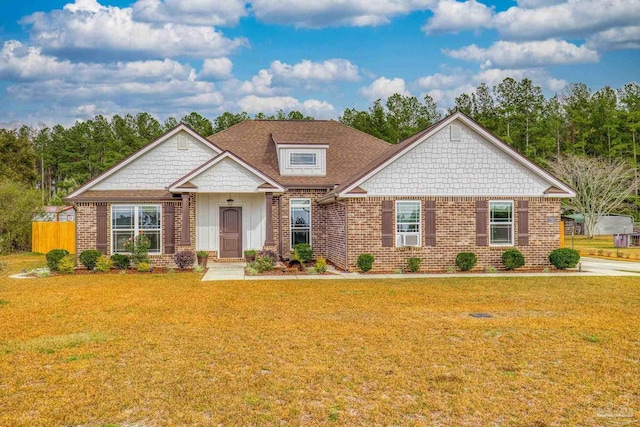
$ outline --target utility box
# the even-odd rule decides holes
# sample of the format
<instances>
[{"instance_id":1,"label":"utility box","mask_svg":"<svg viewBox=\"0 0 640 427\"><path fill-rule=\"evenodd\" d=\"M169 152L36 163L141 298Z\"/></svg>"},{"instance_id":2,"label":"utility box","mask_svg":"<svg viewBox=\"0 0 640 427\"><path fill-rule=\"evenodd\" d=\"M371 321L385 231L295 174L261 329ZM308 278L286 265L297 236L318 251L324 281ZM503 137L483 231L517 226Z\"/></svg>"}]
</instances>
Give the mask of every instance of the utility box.
<instances>
[{"instance_id":1,"label":"utility box","mask_svg":"<svg viewBox=\"0 0 640 427\"><path fill-rule=\"evenodd\" d=\"M619 248L628 248L630 239L629 238L629 234L614 234L614 247Z\"/></svg>"}]
</instances>

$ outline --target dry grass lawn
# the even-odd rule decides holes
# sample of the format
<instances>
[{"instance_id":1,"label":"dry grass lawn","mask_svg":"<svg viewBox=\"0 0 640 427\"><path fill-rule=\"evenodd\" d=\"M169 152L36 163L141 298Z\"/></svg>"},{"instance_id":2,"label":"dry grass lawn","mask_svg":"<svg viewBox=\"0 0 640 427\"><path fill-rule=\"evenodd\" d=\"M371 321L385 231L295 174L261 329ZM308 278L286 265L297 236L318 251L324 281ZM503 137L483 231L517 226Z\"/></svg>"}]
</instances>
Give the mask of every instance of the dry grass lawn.
<instances>
[{"instance_id":1,"label":"dry grass lawn","mask_svg":"<svg viewBox=\"0 0 640 427\"><path fill-rule=\"evenodd\" d=\"M199 275L99 275L16 280L0 275L0 426L50 426L288 425L587 426L624 425L617 422L640 423L640 278L574 278L560 275L552 278L480 277L398 281L200 282ZM6 257L13 271L44 264L43 256ZM479 320L468 315L475 312L489 312L495 317Z\"/></svg>"}]
</instances>

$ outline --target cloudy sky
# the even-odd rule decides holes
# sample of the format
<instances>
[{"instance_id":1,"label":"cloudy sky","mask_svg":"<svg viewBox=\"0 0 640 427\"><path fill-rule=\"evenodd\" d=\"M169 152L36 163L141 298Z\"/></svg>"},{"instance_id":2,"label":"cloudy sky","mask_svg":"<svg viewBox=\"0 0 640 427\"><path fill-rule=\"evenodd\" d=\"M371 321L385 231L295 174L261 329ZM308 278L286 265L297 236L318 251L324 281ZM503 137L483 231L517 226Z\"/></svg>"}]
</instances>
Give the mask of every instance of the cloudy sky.
<instances>
[{"instance_id":1,"label":"cloudy sky","mask_svg":"<svg viewBox=\"0 0 640 427\"><path fill-rule=\"evenodd\" d=\"M196 111L212 119L224 111L257 113L296 109L319 118L337 118L346 107L367 108L373 100L398 92L418 96L431 95L443 109L449 107L457 94L471 91L481 81L493 86L507 76L531 79L549 95L561 91L568 82L583 82L595 90L607 85L617 88L640 77L640 0L512 0L490 2L443 0L149 0L126 1L110 0L30 0L5 3L0 23L0 124L68 124L97 115L147 111L162 119Z\"/></svg>"}]
</instances>

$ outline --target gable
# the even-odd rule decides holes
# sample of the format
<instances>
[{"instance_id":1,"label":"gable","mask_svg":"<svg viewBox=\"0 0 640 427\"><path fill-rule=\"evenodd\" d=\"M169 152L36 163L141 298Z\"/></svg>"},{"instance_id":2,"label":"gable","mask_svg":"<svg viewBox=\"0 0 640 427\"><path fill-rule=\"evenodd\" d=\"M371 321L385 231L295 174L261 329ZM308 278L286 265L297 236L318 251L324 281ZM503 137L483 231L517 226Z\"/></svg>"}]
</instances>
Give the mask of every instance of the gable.
<instances>
[{"instance_id":1,"label":"gable","mask_svg":"<svg viewBox=\"0 0 640 427\"><path fill-rule=\"evenodd\" d=\"M163 189L190 171L219 154L211 145L206 144L184 130L180 130L123 167L106 177L90 188L94 190L143 189Z\"/></svg>"},{"instance_id":2,"label":"gable","mask_svg":"<svg viewBox=\"0 0 640 427\"><path fill-rule=\"evenodd\" d=\"M204 170L189 181L197 187L196 192L254 192L258 191L258 187L264 183L264 180L231 158L227 157Z\"/></svg>"},{"instance_id":3,"label":"gable","mask_svg":"<svg viewBox=\"0 0 640 427\"><path fill-rule=\"evenodd\" d=\"M512 156L459 120L453 120L450 124L441 128L358 185L371 195L470 196L544 196L547 189L554 184L536 173Z\"/></svg>"}]
</instances>

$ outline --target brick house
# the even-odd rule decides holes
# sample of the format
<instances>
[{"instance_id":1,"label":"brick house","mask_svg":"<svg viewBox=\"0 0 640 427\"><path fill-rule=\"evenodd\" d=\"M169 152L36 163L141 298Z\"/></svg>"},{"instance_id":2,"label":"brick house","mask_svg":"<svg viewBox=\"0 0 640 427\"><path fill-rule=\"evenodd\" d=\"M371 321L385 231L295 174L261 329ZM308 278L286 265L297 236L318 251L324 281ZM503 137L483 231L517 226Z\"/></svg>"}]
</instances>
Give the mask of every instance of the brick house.
<instances>
[{"instance_id":1,"label":"brick house","mask_svg":"<svg viewBox=\"0 0 640 427\"><path fill-rule=\"evenodd\" d=\"M374 271L391 271L405 266L409 257L421 257L423 270L440 270L453 265L457 253L470 250L478 256L478 267L499 266L503 250L515 247L524 253L528 267L548 266L547 254L559 246L560 198L575 196L573 190L514 150L464 114L457 112L395 146L334 121L294 121L246 120L206 139L182 123L67 196L77 209L77 254L87 249L98 249L108 254L123 252L123 241L142 231L152 239L151 260L156 265L173 266L173 253L182 250L207 250L211 261L242 259L244 250L268 248L287 258L294 243L310 243L316 253L342 269L355 270L358 255L369 252L375 255Z\"/></svg>"}]
</instances>

